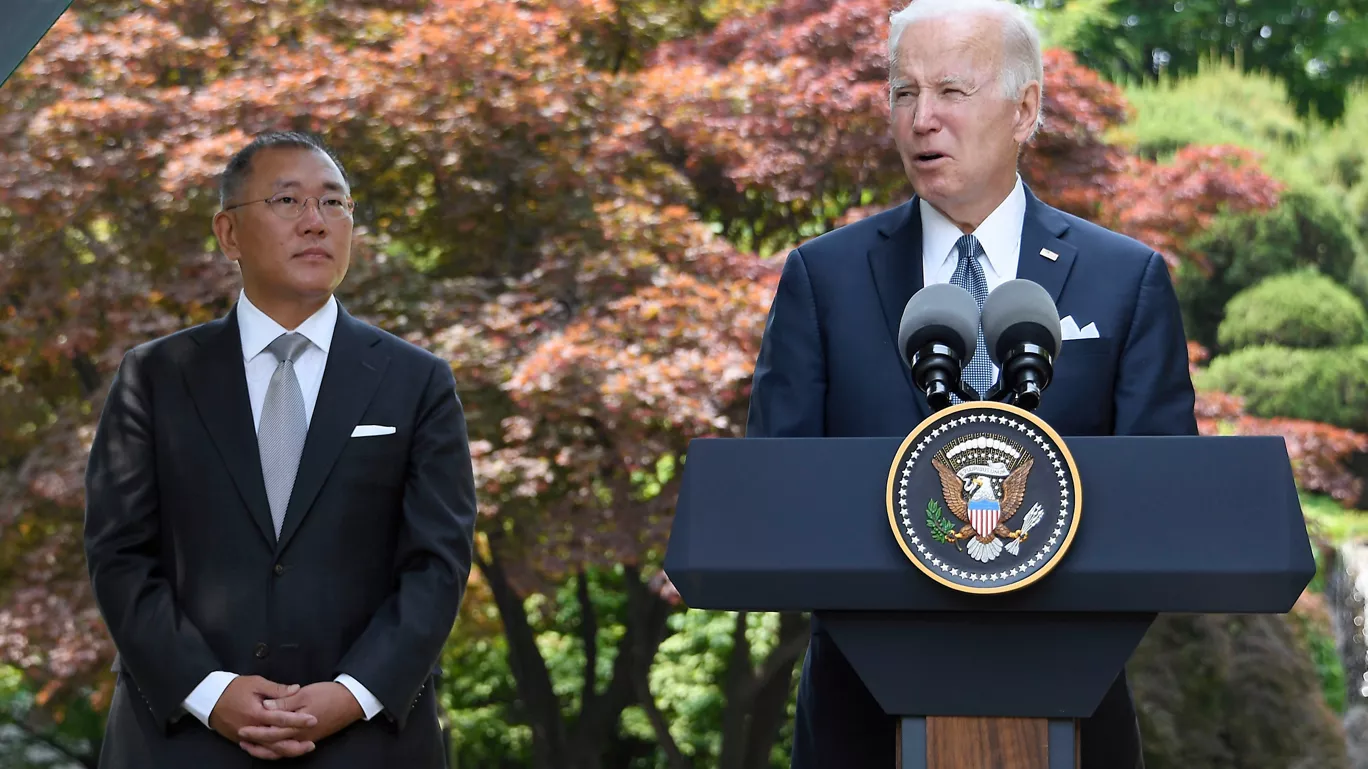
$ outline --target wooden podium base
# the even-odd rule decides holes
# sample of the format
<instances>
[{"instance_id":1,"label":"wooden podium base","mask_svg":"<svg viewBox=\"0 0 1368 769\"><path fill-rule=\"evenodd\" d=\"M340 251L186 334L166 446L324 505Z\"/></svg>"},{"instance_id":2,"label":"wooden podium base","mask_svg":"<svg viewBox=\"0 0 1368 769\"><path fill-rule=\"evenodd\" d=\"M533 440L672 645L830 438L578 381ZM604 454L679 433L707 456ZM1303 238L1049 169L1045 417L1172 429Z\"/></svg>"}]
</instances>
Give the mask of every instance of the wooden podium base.
<instances>
[{"instance_id":1,"label":"wooden podium base","mask_svg":"<svg viewBox=\"0 0 1368 769\"><path fill-rule=\"evenodd\" d=\"M899 721L897 759L897 769L1078 769L1079 738L1076 719L944 717L905 717Z\"/></svg>"}]
</instances>

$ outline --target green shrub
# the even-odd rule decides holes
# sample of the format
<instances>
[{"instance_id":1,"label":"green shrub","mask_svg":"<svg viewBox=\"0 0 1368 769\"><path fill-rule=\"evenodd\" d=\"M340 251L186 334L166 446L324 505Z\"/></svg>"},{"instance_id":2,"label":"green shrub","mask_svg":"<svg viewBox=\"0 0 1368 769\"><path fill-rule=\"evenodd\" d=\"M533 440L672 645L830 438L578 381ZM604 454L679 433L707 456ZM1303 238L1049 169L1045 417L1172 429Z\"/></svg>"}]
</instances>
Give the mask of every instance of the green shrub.
<instances>
[{"instance_id":1,"label":"green shrub","mask_svg":"<svg viewBox=\"0 0 1368 769\"><path fill-rule=\"evenodd\" d=\"M1343 728L1335 712L1327 705L1313 660L1299 639L1294 619L1278 615L1162 615L1154 622L1128 664L1144 748L1144 764L1149 769L1283 769L1310 767L1317 769L1346 769L1349 765Z\"/></svg>"},{"instance_id":2,"label":"green shrub","mask_svg":"<svg viewBox=\"0 0 1368 769\"><path fill-rule=\"evenodd\" d=\"M1110 133L1110 139L1144 157L1165 160L1187 145L1232 145L1259 152L1261 169L1288 186L1289 200L1271 215L1255 214L1217 223L1195 247L1210 247L1216 272L1210 276L1195 270L1185 270L1188 284L1179 288L1190 338L1213 347L1222 309L1231 296L1264 277L1304 266L1319 266L1322 272L1348 285L1365 303L1368 298L1368 212L1368 118L1368 83L1349 89L1344 115L1333 123L1299 119L1282 83L1266 74L1243 72L1230 62L1206 62L1196 76L1126 85L1125 96L1134 109L1130 121ZM1268 269L1266 254L1255 253L1251 260L1231 258L1250 248L1257 252L1273 249L1279 269ZM1339 257L1344 263L1327 267ZM1270 238L1267 244L1250 238Z\"/></svg>"},{"instance_id":3,"label":"green shrub","mask_svg":"<svg viewBox=\"0 0 1368 769\"><path fill-rule=\"evenodd\" d=\"M1265 74L1241 71L1230 62L1204 63L1197 76L1147 81L1125 87L1125 96L1134 109L1131 119L1109 137L1147 158L1164 160L1185 146L1227 144L1254 150L1262 155L1262 168L1288 184L1332 188L1339 195L1368 177L1368 148L1362 140L1368 129L1368 86L1361 85L1350 89L1344 114L1334 123L1300 119L1281 82Z\"/></svg>"},{"instance_id":4,"label":"green shrub","mask_svg":"<svg viewBox=\"0 0 1368 769\"><path fill-rule=\"evenodd\" d=\"M1222 349L1231 351L1250 346L1271 345L1299 348L1324 348L1350 346L1363 342L1368 325L1368 314L1357 297L1342 285L1314 271L1300 271L1268 278L1236 295L1228 304L1218 332L1218 341Z\"/></svg>"},{"instance_id":5,"label":"green shrub","mask_svg":"<svg viewBox=\"0 0 1368 769\"><path fill-rule=\"evenodd\" d=\"M1293 147L1304 146L1310 127L1299 118L1283 84L1268 75L1244 73L1228 62L1204 63L1196 76L1142 82L1125 88L1125 96L1134 109L1132 119L1111 137L1145 157L1162 160L1188 145L1230 144L1257 150L1268 158L1285 157Z\"/></svg>"},{"instance_id":6,"label":"green shrub","mask_svg":"<svg viewBox=\"0 0 1368 769\"><path fill-rule=\"evenodd\" d=\"M1360 252L1353 266L1348 285L1363 301L1368 302L1368 179L1364 179L1345 197L1348 214L1359 239L1365 246Z\"/></svg>"},{"instance_id":7,"label":"green shrub","mask_svg":"<svg viewBox=\"0 0 1368 769\"><path fill-rule=\"evenodd\" d=\"M1308 174L1323 184L1348 190L1368 179L1368 148L1363 141L1368 129L1368 92L1362 84L1350 91L1344 115L1334 124L1312 123L1301 150L1288 159L1297 164Z\"/></svg>"},{"instance_id":8,"label":"green shrub","mask_svg":"<svg viewBox=\"0 0 1368 769\"><path fill-rule=\"evenodd\" d=\"M1207 370L1198 374L1195 383L1199 389L1220 391L1244 397L1247 414L1262 417L1285 417L1317 421L1356 430L1368 430L1368 345L1334 349L1298 349L1268 345L1242 349L1213 359Z\"/></svg>"},{"instance_id":9,"label":"green shrub","mask_svg":"<svg viewBox=\"0 0 1368 769\"><path fill-rule=\"evenodd\" d=\"M1217 332L1227 304L1235 294L1271 276L1309 267L1340 283L1347 283L1363 248L1342 201L1324 192L1296 186L1287 190L1273 211L1219 216L1208 230L1192 240L1192 247L1207 257L1211 270L1206 274L1190 263L1181 265L1175 276L1188 337L1208 347L1217 346Z\"/></svg>"}]
</instances>

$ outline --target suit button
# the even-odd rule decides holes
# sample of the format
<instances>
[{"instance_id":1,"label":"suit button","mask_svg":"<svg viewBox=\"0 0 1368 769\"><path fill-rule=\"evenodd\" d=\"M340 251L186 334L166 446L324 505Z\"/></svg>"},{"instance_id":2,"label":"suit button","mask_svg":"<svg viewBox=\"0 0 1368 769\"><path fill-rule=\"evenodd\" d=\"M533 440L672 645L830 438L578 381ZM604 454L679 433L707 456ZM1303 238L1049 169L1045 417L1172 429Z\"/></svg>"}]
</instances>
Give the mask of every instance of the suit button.
<instances>
[{"instance_id":1,"label":"suit button","mask_svg":"<svg viewBox=\"0 0 1368 769\"><path fill-rule=\"evenodd\" d=\"M283 574L285 569L283 565L279 563L275 565L273 570L275 575L279 576Z\"/></svg>"},{"instance_id":2,"label":"suit button","mask_svg":"<svg viewBox=\"0 0 1368 769\"><path fill-rule=\"evenodd\" d=\"M268 646L264 643L259 643L255 646L254 653L255 657L262 659L266 658L268 655Z\"/></svg>"}]
</instances>

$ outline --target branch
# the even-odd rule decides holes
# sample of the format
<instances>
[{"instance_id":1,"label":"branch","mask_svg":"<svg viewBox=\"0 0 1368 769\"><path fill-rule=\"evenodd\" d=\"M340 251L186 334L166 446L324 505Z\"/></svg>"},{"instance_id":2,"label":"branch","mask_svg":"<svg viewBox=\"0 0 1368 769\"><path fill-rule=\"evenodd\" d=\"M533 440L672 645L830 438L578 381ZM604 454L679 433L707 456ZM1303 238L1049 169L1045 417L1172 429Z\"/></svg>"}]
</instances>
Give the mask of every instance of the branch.
<instances>
[{"instance_id":1,"label":"branch","mask_svg":"<svg viewBox=\"0 0 1368 769\"><path fill-rule=\"evenodd\" d=\"M721 745L718 758L718 769L741 769L747 741L747 726L755 692L757 688L750 659L751 647L746 632L748 624L748 612L742 611L737 613L733 627L731 651L728 656L727 669L724 686L725 705L722 722Z\"/></svg>"},{"instance_id":2,"label":"branch","mask_svg":"<svg viewBox=\"0 0 1368 769\"><path fill-rule=\"evenodd\" d=\"M659 744L666 754L669 769L692 769L692 764L682 753L670 732L668 725L649 688L648 674L649 666L634 665L632 675L636 697L646 714L656 736Z\"/></svg>"},{"instance_id":3,"label":"branch","mask_svg":"<svg viewBox=\"0 0 1368 769\"><path fill-rule=\"evenodd\" d=\"M582 565L578 574L577 595L580 611L579 629L584 648L585 659L583 671L583 689L581 697L585 710L589 707L592 701L597 698L596 673L598 660L597 637L598 630L596 613L592 603L585 570Z\"/></svg>"},{"instance_id":4,"label":"branch","mask_svg":"<svg viewBox=\"0 0 1368 769\"><path fill-rule=\"evenodd\" d=\"M781 641L767 656L761 668L752 680L745 693L746 697L752 697L774 677L786 671L791 675L793 663L803 655L809 643L809 635L805 624L793 623L798 631L787 638L783 638L783 623L781 623Z\"/></svg>"},{"instance_id":5,"label":"branch","mask_svg":"<svg viewBox=\"0 0 1368 769\"><path fill-rule=\"evenodd\" d=\"M768 654L759 676L755 680L760 686L749 701L750 719L742 765L746 767L762 767L768 765L771 752L778 739L783 724L787 719L785 713L793 679L793 669L798 657L791 652L793 638L805 641L809 635L808 624L801 613L784 613L780 615L779 644Z\"/></svg>"},{"instance_id":6,"label":"branch","mask_svg":"<svg viewBox=\"0 0 1368 769\"><path fill-rule=\"evenodd\" d=\"M630 23L626 18L625 3L617 3L614 15L616 23L614 27L615 36L619 45L615 53L614 59L611 70L613 75L618 75L625 63L628 55L631 41L629 29Z\"/></svg>"},{"instance_id":7,"label":"branch","mask_svg":"<svg viewBox=\"0 0 1368 769\"><path fill-rule=\"evenodd\" d=\"M581 711L575 731L571 756L602 756L602 748L615 733L622 712L637 699L634 676L647 674L660 645L669 632L667 620L673 608L646 588L636 567L628 565L624 567L624 580L627 599L624 634L617 644L617 653L610 682L602 694ZM566 761L564 765L574 765L572 761Z\"/></svg>"},{"instance_id":8,"label":"branch","mask_svg":"<svg viewBox=\"0 0 1368 769\"><path fill-rule=\"evenodd\" d=\"M545 660L536 644L535 634L529 624L523 602L511 586L499 561L494 543L491 537L490 558L486 561L475 555L475 561L485 575L501 617L508 648L508 660L517 685L518 694L527 709L533 733L533 766L542 769L554 766L557 758L565 755L566 738L565 725L560 712L560 702L552 685Z\"/></svg>"},{"instance_id":9,"label":"branch","mask_svg":"<svg viewBox=\"0 0 1368 769\"><path fill-rule=\"evenodd\" d=\"M91 357L87 354L83 353L71 356L72 364L82 388L81 395L84 399L88 399L99 393L103 378Z\"/></svg>"}]
</instances>

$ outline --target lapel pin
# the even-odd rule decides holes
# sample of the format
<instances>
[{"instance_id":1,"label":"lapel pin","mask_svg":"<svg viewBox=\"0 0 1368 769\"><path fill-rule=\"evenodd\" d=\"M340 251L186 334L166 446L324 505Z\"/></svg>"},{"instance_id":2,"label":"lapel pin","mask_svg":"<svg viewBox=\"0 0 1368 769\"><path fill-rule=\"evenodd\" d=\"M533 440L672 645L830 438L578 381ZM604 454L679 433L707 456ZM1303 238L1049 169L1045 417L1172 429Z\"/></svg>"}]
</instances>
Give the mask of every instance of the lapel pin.
<instances>
[{"instance_id":1,"label":"lapel pin","mask_svg":"<svg viewBox=\"0 0 1368 769\"><path fill-rule=\"evenodd\" d=\"M1041 248L1040 255L1052 261L1057 260L1058 254L1052 250L1045 248Z\"/></svg>"}]
</instances>

